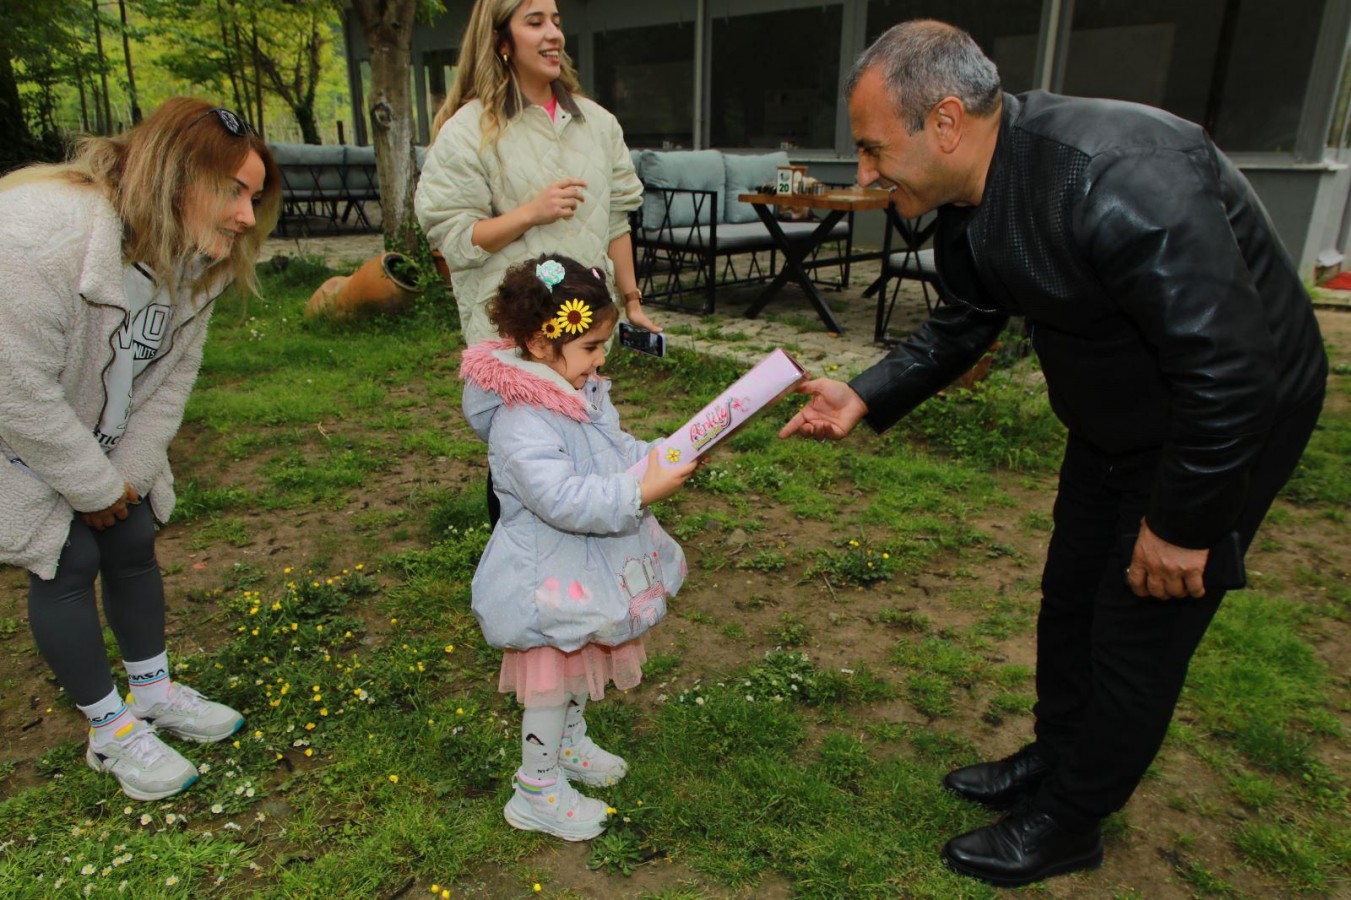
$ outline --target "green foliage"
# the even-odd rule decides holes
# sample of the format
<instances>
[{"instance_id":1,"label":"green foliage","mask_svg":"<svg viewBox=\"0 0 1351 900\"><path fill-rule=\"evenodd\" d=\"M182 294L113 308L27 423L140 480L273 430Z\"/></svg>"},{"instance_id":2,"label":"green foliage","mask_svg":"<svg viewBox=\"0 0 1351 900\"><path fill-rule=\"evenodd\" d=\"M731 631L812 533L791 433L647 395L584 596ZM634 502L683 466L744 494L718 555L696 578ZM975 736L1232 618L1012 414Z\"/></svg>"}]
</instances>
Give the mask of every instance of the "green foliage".
<instances>
[{"instance_id":1,"label":"green foliage","mask_svg":"<svg viewBox=\"0 0 1351 900\"><path fill-rule=\"evenodd\" d=\"M1297 502L1307 504L1319 504L1344 510L1351 505L1351 474L1345 461L1351 457L1351 423L1345 416L1329 415L1325 404L1325 410L1293 475L1283 490L1284 495ZM1346 372L1329 376L1328 406L1339 399L1344 403L1351 397L1351 379Z\"/></svg>"},{"instance_id":2,"label":"green foliage","mask_svg":"<svg viewBox=\"0 0 1351 900\"><path fill-rule=\"evenodd\" d=\"M824 575L839 583L866 586L890 579L896 570L896 565L889 550L874 548L867 540L849 539L837 543L838 551L817 551L816 561L804 574L804 579Z\"/></svg>"},{"instance_id":3,"label":"green foliage","mask_svg":"<svg viewBox=\"0 0 1351 900\"><path fill-rule=\"evenodd\" d=\"M631 828L611 827L592 842L587 865L590 869L630 876L636 867L645 860L640 840Z\"/></svg>"},{"instance_id":4,"label":"green foliage","mask_svg":"<svg viewBox=\"0 0 1351 900\"><path fill-rule=\"evenodd\" d=\"M970 465L997 467L1030 471L1053 471L1059 462L1065 431L1051 411L1043 385L1032 380L1026 363L1011 369L996 369L989 378L968 389L951 390L926 402L902 420L894 430L897 436L916 440L961 459Z\"/></svg>"},{"instance_id":5,"label":"green foliage","mask_svg":"<svg viewBox=\"0 0 1351 900\"><path fill-rule=\"evenodd\" d=\"M778 624L769 634L781 647L790 648L802 647L809 641L809 632L805 623L800 619L787 613L780 615Z\"/></svg>"},{"instance_id":6,"label":"green foliage","mask_svg":"<svg viewBox=\"0 0 1351 900\"><path fill-rule=\"evenodd\" d=\"M177 521L189 521L243 508L251 499L247 491L238 487L216 488L195 480L190 480L176 486L177 502L174 512Z\"/></svg>"},{"instance_id":7,"label":"green foliage","mask_svg":"<svg viewBox=\"0 0 1351 900\"><path fill-rule=\"evenodd\" d=\"M1253 765L1270 772L1291 777L1310 790L1330 790L1344 799L1347 787L1327 769L1313 750L1310 722L1327 720L1313 715L1327 706L1328 670L1297 630L1308 617L1308 611L1293 603L1246 592L1228 595L1211 625L1207 637L1192 662L1186 696L1201 703L1200 721L1215 733L1226 737Z\"/></svg>"}]
</instances>

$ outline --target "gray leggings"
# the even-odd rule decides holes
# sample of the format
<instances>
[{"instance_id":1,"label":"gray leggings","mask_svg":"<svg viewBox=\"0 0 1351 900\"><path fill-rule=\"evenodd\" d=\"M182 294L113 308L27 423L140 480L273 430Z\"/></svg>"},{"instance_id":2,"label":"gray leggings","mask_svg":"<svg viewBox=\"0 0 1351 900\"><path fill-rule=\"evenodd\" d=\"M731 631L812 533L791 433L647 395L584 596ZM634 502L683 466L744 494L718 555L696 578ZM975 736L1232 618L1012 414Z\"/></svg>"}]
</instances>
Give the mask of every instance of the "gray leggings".
<instances>
[{"instance_id":1,"label":"gray leggings","mask_svg":"<svg viewBox=\"0 0 1351 900\"><path fill-rule=\"evenodd\" d=\"M53 580L45 581L30 573L28 600L29 620L39 651L71 698L79 705L91 705L106 697L114 687L95 600L94 581L101 572L104 612L124 660L138 661L154 657L165 650L165 605L163 585L154 550L155 528L148 501L128 507L129 517L100 532L93 531L76 513Z\"/></svg>"}]
</instances>

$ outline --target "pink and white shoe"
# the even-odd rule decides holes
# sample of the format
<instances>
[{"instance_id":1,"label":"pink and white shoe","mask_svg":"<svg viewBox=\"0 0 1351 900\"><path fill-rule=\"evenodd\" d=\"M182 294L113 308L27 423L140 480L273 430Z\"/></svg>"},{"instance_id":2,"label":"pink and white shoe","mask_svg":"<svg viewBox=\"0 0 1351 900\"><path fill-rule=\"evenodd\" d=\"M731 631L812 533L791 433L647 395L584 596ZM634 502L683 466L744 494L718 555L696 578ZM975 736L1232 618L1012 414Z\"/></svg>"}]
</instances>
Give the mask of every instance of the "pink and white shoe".
<instances>
[{"instance_id":1,"label":"pink and white shoe","mask_svg":"<svg viewBox=\"0 0 1351 900\"><path fill-rule=\"evenodd\" d=\"M607 804L580 794L556 768L552 781L543 782L525 777L518 771L513 778L513 796L504 809L504 816L508 823L519 830L543 832L570 841L583 841L595 838L604 831L607 814Z\"/></svg>"}]
</instances>

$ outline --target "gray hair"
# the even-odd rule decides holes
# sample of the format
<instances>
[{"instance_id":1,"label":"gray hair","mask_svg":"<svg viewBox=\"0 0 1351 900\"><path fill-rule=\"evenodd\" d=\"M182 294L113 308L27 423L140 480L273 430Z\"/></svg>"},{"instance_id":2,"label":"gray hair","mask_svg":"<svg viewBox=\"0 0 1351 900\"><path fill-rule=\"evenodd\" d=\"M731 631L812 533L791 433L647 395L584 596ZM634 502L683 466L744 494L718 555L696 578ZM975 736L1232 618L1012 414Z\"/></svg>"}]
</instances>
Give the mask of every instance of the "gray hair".
<instances>
[{"instance_id":1,"label":"gray hair","mask_svg":"<svg viewBox=\"0 0 1351 900\"><path fill-rule=\"evenodd\" d=\"M953 96L961 100L968 113L980 117L991 114L1000 106L1001 86L997 69L967 32L949 24L933 20L912 20L895 25L884 33L858 57L846 83L846 98L852 94L862 76L873 67L879 67L887 92L895 104L895 110L908 132L912 134L922 130L927 113L945 97Z\"/></svg>"}]
</instances>

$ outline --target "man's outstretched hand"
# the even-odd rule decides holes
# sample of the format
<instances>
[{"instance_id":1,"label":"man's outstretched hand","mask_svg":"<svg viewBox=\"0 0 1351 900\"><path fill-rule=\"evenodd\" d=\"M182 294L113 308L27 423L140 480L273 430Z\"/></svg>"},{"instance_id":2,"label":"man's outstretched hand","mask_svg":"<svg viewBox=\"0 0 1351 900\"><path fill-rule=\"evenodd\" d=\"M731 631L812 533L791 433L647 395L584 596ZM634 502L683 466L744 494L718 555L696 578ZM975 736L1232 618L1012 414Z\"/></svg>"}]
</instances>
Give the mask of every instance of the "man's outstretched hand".
<instances>
[{"instance_id":1,"label":"man's outstretched hand","mask_svg":"<svg viewBox=\"0 0 1351 900\"><path fill-rule=\"evenodd\" d=\"M810 400L779 432L779 438L786 438L795 434L808 438L839 440L847 436L868 411L867 406L855 392L845 383L827 378L819 378L802 383L796 388L796 392L811 395Z\"/></svg>"}]
</instances>

